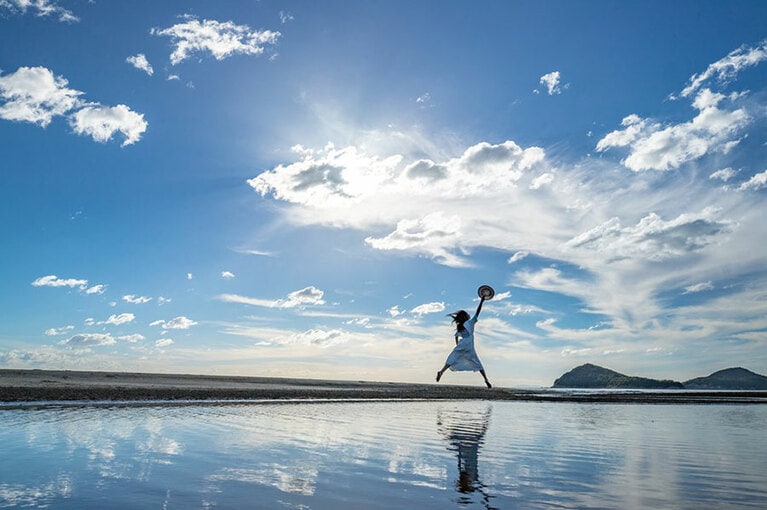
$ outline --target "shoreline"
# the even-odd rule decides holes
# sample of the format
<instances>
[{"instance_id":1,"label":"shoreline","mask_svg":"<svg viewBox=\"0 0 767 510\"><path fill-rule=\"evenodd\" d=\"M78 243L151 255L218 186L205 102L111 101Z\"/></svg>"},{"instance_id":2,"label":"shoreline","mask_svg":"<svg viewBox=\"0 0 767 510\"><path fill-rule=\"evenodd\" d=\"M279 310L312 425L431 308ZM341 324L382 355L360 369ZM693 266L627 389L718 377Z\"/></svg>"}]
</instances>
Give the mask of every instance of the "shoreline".
<instances>
[{"instance_id":1,"label":"shoreline","mask_svg":"<svg viewBox=\"0 0 767 510\"><path fill-rule=\"evenodd\" d=\"M420 400L487 400L510 401L670 404L767 404L767 391L685 390L664 390L555 389L549 388L525 389L453 385L300 379L263 377L172 374L22 369L0 369L0 403L45 403L70 402L102 404L140 402L170 405L201 402L220 403L331 401Z\"/></svg>"}]
</instances>

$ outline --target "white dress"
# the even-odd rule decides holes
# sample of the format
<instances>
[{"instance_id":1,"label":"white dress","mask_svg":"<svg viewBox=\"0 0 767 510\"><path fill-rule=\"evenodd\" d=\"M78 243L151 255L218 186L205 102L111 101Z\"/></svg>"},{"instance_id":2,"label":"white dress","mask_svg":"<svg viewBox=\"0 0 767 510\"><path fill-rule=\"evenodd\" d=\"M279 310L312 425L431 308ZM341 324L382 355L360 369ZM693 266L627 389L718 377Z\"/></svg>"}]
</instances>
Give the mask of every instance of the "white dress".
<instances>
[{"instance_id":1,"label":"white dress","mask_svg":"<svg viewBox=\"0 0 767 510\"><path fill-rule=\"evenodd\" d=\"M474 331L475 325L478 319L476 313L471 319L464 323L464 331L456 331L455 336L458 342L448 357L446 363L452 371L478 371L483 370L483 366L477 355L474 345Z\"/></svg>"}]
</instances>

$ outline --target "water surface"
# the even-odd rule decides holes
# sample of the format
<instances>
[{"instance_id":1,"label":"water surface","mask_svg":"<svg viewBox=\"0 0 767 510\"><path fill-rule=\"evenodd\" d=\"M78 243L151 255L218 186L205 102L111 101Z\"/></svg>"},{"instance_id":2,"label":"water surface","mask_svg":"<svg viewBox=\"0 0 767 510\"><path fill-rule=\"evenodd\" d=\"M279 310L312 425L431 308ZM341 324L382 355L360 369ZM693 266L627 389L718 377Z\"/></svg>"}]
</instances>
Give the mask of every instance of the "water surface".
<instances>
[{"instance_id":1,"label":"water surface","mask_svg":"<svg viewBox=\"0 0 767 510\"><path fill-rule=\"evenodd\" d=\"M0 409L0 508L108 509L273 508L303 509L478 508L674 508L767 508L767 405L617 405L554 403L453 401L445 402L297 403L266 404L102 407L89 406Z\"/></svg>"}]
</instances>

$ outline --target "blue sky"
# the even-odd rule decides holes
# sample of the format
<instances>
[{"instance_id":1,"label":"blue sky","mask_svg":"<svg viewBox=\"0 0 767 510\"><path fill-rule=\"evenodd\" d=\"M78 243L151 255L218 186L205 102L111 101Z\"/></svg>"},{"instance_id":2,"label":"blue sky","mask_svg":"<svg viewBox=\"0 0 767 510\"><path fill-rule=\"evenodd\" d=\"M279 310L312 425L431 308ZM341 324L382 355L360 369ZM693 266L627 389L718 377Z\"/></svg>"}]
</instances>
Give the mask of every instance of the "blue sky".
<instances>
[{"instance_id":1,"label":"blue sky","mask_svg":"<svg viewBox=\"0 0 767 510\"><path fill-rule=\"evenodd\" d=\"M116 2L0 0L0 219L4 247L0 252L0 367L18 367L148 371L430 382L453 345L449 312L476 307L476 287L487 282L498 291L477 328L477 347L492 382L503 386L546 385L573 367L588 361L633 375L684 380L736 365L767 374L767 157L767 6L762 2L289 2ZM480 384L479 375L448 373L444 382Z\"/></svg>"}]
</instances>

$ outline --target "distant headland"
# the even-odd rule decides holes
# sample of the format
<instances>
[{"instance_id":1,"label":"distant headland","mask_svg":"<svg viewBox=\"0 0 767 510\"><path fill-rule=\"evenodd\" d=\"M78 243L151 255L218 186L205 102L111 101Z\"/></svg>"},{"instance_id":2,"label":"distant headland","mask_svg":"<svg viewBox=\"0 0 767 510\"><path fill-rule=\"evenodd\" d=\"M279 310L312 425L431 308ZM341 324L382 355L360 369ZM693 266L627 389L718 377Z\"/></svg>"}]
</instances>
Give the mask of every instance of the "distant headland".
<instances>
[{"instance_id":1,"label":"distant headland","mask_svg":"<svg viewBox=\"0 0 767 510\"><path fill-rule=\"evenodd\" d=\"M641 377L628 376L615 371L588 363L579 366L564 374L554 381L553 388L611 389L678 389L701 390L767 390L767 377L740 367L729 368L715 372L705 377L699 377L683 382L668 380L659 380Z\"/></svg>"}]
</instances>

